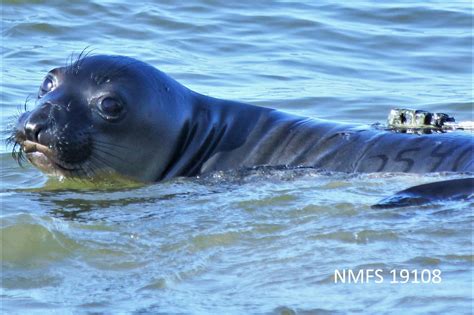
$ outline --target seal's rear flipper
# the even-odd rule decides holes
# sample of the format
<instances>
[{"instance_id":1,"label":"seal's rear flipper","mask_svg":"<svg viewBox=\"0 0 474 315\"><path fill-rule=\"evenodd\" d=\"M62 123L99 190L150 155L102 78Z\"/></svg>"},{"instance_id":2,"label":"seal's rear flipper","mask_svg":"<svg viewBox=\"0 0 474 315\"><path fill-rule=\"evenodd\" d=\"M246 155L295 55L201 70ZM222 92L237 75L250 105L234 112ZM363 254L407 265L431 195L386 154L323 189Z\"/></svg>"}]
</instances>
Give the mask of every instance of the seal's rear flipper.
<instances>
[{"instance_id":1,"label":"seal's rear flipper","mask_svg":"<svg viewBox=\"0 0 474 315\"><path fill-rule=\"evenodd\" d=\"M462 200L474 197L474 178L466 178L462 179L458 179L436 182L410 187L382 200L370 208L377 209L392 208L419 205L438 201L449 200Z\"/></svg>"}]
</instances>

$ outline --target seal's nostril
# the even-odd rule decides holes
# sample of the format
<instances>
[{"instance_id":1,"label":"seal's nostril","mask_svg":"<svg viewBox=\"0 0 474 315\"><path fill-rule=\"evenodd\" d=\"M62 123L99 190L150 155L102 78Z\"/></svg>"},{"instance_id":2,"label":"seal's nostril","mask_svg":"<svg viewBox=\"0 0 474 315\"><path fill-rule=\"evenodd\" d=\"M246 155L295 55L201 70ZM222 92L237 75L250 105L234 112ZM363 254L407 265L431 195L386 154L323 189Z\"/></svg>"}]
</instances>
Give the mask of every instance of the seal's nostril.
<instances>
[{"instance_id":1,"label":"seal's nostril","mask_svg":"<svg viewBox=\"0 0 474 315\"><path fill-rule=\"evenodd\" d=\"M35 131L34 137L36 143L37 141L39 144L39 135L41 130L40 129L38 129L36 130Z\"/></svg>"},{"instance_id":2,"label":"seal's nostril","mask_svg":"<svg viewBox=\"0 0 474 315\"><path fill-rule=\"evenodd\" d=\"M41 135L47 128L48 124L50 121L50 115L52 103L46 102L37 107L34 111L30 112L24 123L24 131L26 139L35 142L45 144L41 142Z\"/></svg>"},{"instance_id":3,"label":"seal's nostril","mask_svg":"<svg viewBox=\"0 0 474 315\"><path fill-rule=\"evenodd\" d=\"M39 135L43 128L43 124L39 123L35 123L30 121L27 121L25 125L25 131L26 139L32 141L39 143Z\"/></svg>"}]
</instances>

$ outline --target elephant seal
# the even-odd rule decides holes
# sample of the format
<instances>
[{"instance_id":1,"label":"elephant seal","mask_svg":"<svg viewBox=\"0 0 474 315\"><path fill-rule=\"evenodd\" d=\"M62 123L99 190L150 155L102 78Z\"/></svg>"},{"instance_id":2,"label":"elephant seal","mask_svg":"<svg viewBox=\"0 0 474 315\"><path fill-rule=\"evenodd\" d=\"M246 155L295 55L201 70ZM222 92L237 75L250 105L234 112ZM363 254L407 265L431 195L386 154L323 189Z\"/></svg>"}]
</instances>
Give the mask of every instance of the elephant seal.
<instances>
[{"instance_id":1,"label":"elephant seal","mask_svg":"<svg viewBox=\"0 0 474 315\"><path fill-rule=\"evenodd\" d=\"M277 110L204 96L188 89L157 69L143 62L123 56L94 55L81 57L70 65L50 70L40 87L35 108L20 115L12 137L31 162L45 172L68 177L93 177L113 173L144 182L153 182L178 176L192 176L212 171L263 166L312 167L328 171L349 172L473 172L473 136L467 133L449 133L418 135L398 133L363 125L340 123L291 115Z\"/></svg>"}]
</instances>

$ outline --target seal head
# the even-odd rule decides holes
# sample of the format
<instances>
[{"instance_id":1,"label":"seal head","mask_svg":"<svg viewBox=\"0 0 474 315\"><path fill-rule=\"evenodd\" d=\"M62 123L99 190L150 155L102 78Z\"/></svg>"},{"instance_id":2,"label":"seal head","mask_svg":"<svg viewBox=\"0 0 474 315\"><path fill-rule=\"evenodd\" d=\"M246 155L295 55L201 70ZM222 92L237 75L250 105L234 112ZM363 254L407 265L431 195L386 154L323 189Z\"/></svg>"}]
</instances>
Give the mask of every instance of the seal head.
<instances>
[{"instance_id":1,"label":"seal head","mask_svg":"<svg viewBox=\"0 0 474 315\"><path fill-rule=\"evenodd\" d=\"M190 101L191 92L158 70L144 63L128 57L99 55L79 59L71 65L51 70L44 79L40 87L34 109L21 115L15 127L14 138L30 162L46 173L71 177L97 177L104 173L118 173L127 177L144 181L155 181L164 170L175 149L173 145L180 133L180 128L189 113L189 107L179 105ZM155 163L149 163L150 159L154 159Z\"/></svg>"}]
</instances>

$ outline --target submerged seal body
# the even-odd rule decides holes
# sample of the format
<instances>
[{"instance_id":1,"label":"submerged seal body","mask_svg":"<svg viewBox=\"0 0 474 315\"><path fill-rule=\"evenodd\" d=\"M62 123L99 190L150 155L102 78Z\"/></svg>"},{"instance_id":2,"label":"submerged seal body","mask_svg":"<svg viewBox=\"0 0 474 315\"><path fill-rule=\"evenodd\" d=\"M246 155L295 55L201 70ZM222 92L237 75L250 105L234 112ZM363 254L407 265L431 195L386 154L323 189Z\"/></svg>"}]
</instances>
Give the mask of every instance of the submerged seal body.
<instances>
[{"instance_id":1,"label":"submerged seal body","mask_svg":"<svg viewBox=\"0 0 474 315\"><path fill-rule=\"evenodd\" d=\"M473 136L466 133L452 133L417 135L398 133L377 129L369 126L339 123L291 115L272 109L208 97L190 90L150 65L128 57L98 55L81 58L69 66L54 69L49 72L41 86L34 110L21 114L14 132L15 143L20 144L28 159L45 172L67 176L94 177L102 174L115 173L140 181L151 182L179 176L191 176L207 172L261 166L312 167L330 171L353 172L473 172Z\"/></svg>"}]
</instances>

